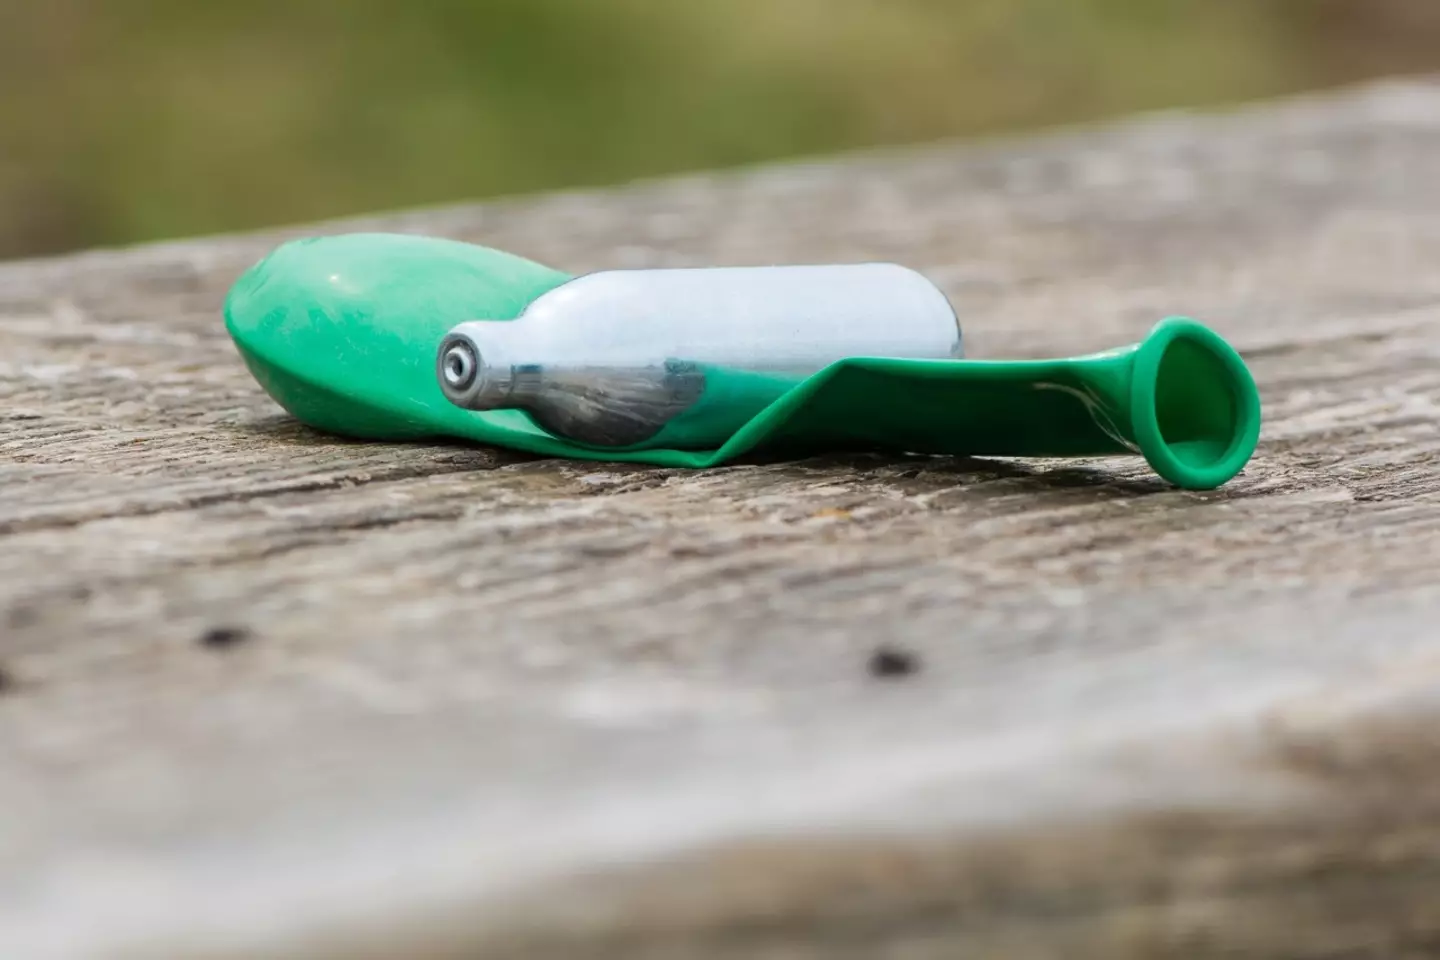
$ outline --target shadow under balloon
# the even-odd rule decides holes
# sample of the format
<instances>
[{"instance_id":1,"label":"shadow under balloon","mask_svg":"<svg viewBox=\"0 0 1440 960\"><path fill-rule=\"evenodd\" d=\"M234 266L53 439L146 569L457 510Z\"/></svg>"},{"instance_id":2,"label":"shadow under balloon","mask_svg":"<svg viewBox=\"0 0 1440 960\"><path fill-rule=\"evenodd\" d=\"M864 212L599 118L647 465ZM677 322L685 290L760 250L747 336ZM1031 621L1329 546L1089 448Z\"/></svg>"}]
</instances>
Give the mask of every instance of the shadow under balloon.
<instances>
[{"instance_id":1,"label":"shadow under balloon","mask_svg":"<svg viewBox=\"0 0 1440 960\"><path fill-rule=\"evenodd\" d=\"M446 437L409 441L361 439L322 431L282 414L226 427L238 437L310 452L335 451L358 457L368 452L430 464L445 471L469 469L486 470L531 464L582 466L616 475L649 476L659 474L674 476L763 469L776 477L822 481L872 479L883 485L920 481L931 487L1002 483L1009 487L1043 492L1092 490L1110 496L1140 497L1178 491L1175 486L1160 478L1126 476L1126 458L1071 464L953 455L907 454L860 450L803 450L760 447L723 464L698 470L607 460L572 460Z\"/></svg>"}]
</instances>

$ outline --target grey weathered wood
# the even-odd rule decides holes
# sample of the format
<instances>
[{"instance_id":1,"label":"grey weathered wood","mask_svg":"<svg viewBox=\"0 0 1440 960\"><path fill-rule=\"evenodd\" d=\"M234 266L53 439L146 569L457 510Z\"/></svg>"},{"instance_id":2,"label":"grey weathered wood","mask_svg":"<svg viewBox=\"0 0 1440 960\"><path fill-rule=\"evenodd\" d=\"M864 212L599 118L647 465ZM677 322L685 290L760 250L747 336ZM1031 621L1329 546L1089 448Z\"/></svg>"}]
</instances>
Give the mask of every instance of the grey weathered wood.
<instances>
[{"instance_id":1,"label":"grey weathered wood","mask_svg":"<svg viewBox=\"0 0 1440 960\"><path fill-rule=\"evenodd\" d=\"M485 242L575 270L618 265L898 259L935 276L960 307L974 355L1027 356L1117 346L1175 311L1205 318L1244 350L1262 387L1268 419L1257 460L1231 486L1205 495L1166 489L1136 460L1066 463L852 457L685 472L538 461L479 448L351 444L298 428L263 396L238 363L217 316L227 284L281 235L220 238L0 266L0 957L827 957L1421 957L1440 949L1440 158L1440 84L1415 80L1207 117L1185 114L998 144L950 145L332 225L430 232ZM902 643L924 658L918 675L879 682L864 667L880 641ZM216 627L249 630L250 640L217 650L197 641Z\"/></svg>"}]
</instances>

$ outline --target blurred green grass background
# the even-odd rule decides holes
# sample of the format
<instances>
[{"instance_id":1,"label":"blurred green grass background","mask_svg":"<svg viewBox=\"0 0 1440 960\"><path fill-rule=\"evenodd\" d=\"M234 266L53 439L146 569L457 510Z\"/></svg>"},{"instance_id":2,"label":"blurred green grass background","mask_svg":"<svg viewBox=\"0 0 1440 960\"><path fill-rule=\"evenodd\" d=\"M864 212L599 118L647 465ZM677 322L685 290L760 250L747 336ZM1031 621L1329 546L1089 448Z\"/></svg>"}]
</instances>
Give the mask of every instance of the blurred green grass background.
<instances>
[{"instance_id":1,"label":"blurred green grass background","mask_svg":"<svg viewBox=\"0 0 1440 960\"><path fill-rule=\"evenodd\" d=\"M1138 109L1219 103L1440 66L1440 0L352 0L0 0L0 256L30 255L568 186L600 184L690 169L725 167L775 158L1099 118Z\"/></svg>"}]
</instances>

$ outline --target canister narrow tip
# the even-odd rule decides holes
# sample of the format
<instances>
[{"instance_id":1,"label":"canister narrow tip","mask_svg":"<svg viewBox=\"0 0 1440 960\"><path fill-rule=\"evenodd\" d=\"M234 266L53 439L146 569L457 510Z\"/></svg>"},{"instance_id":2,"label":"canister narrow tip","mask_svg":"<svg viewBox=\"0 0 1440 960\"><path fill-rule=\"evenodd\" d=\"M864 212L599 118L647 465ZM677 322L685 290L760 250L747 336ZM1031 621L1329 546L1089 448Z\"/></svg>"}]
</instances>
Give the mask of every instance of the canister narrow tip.
<instances>
[{"instance_id":1,"label":"canister narrow tip","mask_svg":"<svg viewBox=\"0 0 1440 960\"><path fill-rule=\"evenodd\" d=\"M513 385L510 365L496 362L493 349L483 348L466 328L473 324L462 324L448 333L442 341L436 355L436 380L446 399L457 406L473 410L490 410L504 407L509 401Z\"/></svg>"}]
</instances>

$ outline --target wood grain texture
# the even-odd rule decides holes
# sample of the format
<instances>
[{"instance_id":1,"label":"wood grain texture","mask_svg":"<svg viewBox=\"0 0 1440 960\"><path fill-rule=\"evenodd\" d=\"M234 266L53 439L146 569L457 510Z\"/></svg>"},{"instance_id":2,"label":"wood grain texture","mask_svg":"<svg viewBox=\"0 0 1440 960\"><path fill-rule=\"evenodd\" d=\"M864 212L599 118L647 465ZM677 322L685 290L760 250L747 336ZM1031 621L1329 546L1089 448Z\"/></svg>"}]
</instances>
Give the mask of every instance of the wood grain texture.
<instances>
[{"instance_id":1,"label":"wood grain texture","mask_svg":"<svg viewBox=\"0 0 1440 960\"><path fill-rule=\"evenodd\" d=\"M0 266L0 957L820 958L1418 957L1440 955L1440 82L1414 80L1207 116L1181 114L994 144L936 146L580 193ZM231 281L284 235L378 227L483 241L563 268L896 259L930 274L958 306L972 356L1036 357L1121 345L1172 312L1201 317L1242 349L1261 387L1267 419L1258 455L1240 478L1210 494L1168 489L1136 459L1072 462L856 457L742 464L703 473L545 461L474 447L350 443L296 426L248 378L223 331L218 308ZM915 653L919 672L881 680L865 664L881 643Z\"/></svg>"}]
</instances>

